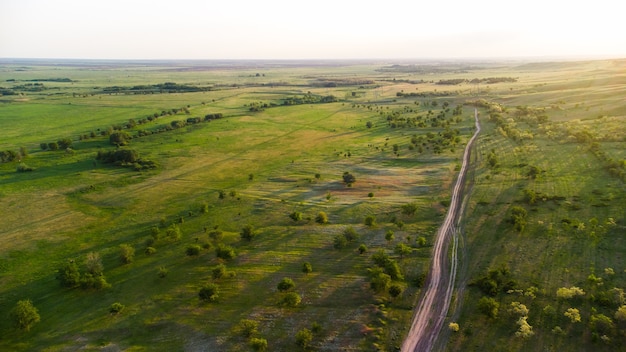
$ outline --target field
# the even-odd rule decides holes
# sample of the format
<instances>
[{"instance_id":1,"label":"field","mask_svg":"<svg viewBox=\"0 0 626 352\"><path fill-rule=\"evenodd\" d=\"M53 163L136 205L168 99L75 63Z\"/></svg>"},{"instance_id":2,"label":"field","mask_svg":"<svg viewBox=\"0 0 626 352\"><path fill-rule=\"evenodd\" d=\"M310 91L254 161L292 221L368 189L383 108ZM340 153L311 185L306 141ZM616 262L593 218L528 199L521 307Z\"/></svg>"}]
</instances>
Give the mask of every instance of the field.
<instances>
[{"instance_id":1,"label":"field","mask_svg":"<svg viewBox=\"0 0 626 352\"><path fill-rule=\"evenodd\" d=\"M41 319L29 329L14 328L12 319L0 319L0 349L60 351L75 350L259 350L264 339L268 350L396 350L407 332L428 266L433 237L444 215L464 145L472 134L474 105L479 108L483 130L477 146L463 226L463 254L458 291L449 320L459 324L460 332L444 331L439 340L442 350L614 349L624 344L624 322L614 316L626 285L623 237L626 193L624 187L626 62L618 60L557 63L482 63L410 64L327 62L61 62L0 62L0 127L3 132L0 151L13 151L13 159L0 164L0 311L7 316L19 300L31 300ZM512 291L486 295L476 282L490 270L506 265ZM533 336L516 337L516 315L507 311L514 300L526 305ZM477 307L482 296L492 296L500 308L497 317L487 318ZM139 156L130 162L107 163L99 154L133 150ZM581 286L587 295L568 301L555 297L558 287ZM80 281L64 286L59 278L72 260L80 270ZM528 212L522 230L506 221L513 206L521 206ZM200 298L201 288L215 285L220 289L216 300ZM572 323L562 314L569 307L579 308L582 322ZM111 145L112 134L132 136L128 145ZM282 291L277 287L283 278L290 278L296 286ZM242 331L242 320L256 323L256 331ZM597 323L600 313L612 319L608 328ZM50 146L70 139L71 146L50 151ZM232 259L217 254L226 247L236 253ZM104 279L108 285L93 284L88 275ZM328 223L317 222L320 212L327 214ZM385 257L385 265L377 265L374 257ZM346 182L345 172L355 176L355 182ZM119 313L112 309L114 302L124 306ZM529 167L536 167L537 175L529 176ZM344 235L351 226L358 235ZM306 262L313 271L302 272Z\"/></svg>"}]
</instances>

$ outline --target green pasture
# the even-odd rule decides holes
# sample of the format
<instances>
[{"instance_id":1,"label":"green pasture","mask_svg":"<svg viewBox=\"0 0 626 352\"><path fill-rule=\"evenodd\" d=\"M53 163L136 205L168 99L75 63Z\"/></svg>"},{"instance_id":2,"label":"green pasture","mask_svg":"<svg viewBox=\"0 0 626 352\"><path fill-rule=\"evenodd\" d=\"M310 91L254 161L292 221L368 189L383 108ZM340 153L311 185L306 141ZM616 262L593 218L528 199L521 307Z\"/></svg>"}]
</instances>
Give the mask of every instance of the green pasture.
<instances>
[{"instance_id":1,"label":"green pasture","mask_svg":"<svg viewBox=\"0 0 626 352\"><path fill-rule=\"evenodd\" d=\"M0 106L1 150L27 149L22 161L36 170L16 173L17 161L0 164L0 210L4 216L0 232L0 312L7 314L19 300L30 298L42 318L29 332L13 328L10 318L0 320L0 349L60 351L69 349L176 350L253 350L235 327L243 318L259 322L255 337L267 339L269 350L294 350L297 331L318 325L310 350L396 350L407 333L430 257L430 245L443 216L465 143L473 131L473 106L466 106L456 122L446 113L449 129L459 130L459 143L436 154L425 141L421 153L411 143L412 137L436 136L446 128L439 126L390 128L386 116L435 118L446 101L450 108L480 99L501 104L509 128L532 133L534 139L521 142L502 136L484 107L480 109L483 131L474 153L475 165L464 228L465 270L459 273L459 282L468 282L505 263L522 290L537 286L535 297L500 294L500 316L492 321L479 313L475 303L483 294L473 285L460 293L461 310L450 313L461 331L442 335L448 350L611 349L623 343L618 325L610 341L594 339L588 325L593 309L613 318L613 312L588 297L624 285L624 182L606 170L607 164L574 137L587 130L605 156L619 160L624 158L623 60L580 63L418 66L398 69L383 63L268 64L226 63L113 64L93 62L86 66L1 65L0 87L9 88L46 78L70 78L73 82L42 81L46 90L2 96ZM156 114L160 116L151 122L125 130L135 136L139 130L161 131L172 122L221 112L224 118L131 139L128 147L159 166L142 172L94 161L98 151L116 150L99 132ZM81 265L90 252L99 253L110 289L62 288L55 275L70 258ZM397 262L404 276L403 293L396 298L370 288L371 255L381 249ZM205 92L137 94L101 92L104 87L160 84L166 82L212 88ZM515 299L527 305L534 335L526 340L515 336L516 325L506 308ZM310 94L336 96L338 103L280 106L283 98ZM276 284L289 276L302 300L298 307L286 307ZM577 302L557 301L555 291L563 286L582 286L589 295ZM512 206L523 206L528 212L526 228L520 233L505 221ZM516 106L543 108L549 123L538 124L532 118L515 116ZM361 237L340 250L333 247L334 239L351 225ZM199 300L200 287L216 282L221 290L217 301L210 303ZM43 151L39 145L64 138L72 138L72 151ZM583 322L569 326L562 315L568 304L580 308ZM469 80L490 77L517 77L517 82L474 85ZM128 244L136 250L133 263L121 264L119 245ZM216 258L217 244L232 246L238 255L230 260ZM214 279L211 271L221 262L237 276ZM257 237L249 242L239 238L244 225L253 225ZM174 223L183 233L179 241L167 238L166 229ZM540 198L534 205L524 204L524 189L533 190ZM607 285L590 287L586 278L593 272L604 279ZM402 257L393 250L401 242L414 249ZM341 181L345 171L358 179L350 188ZM314 221L319 212L327 212L329 223L322 226ZM401 207L412 202L417 208L415 215L404 214ZM275 105L255 113L248 108L256 103ZM458 85L439 85L438 80L467 79ZM492 151L498 158L497 168L489 167L487 160ZM542 171L535 180L527 176L530 165ZM190 245L200 245L200 255L185 255ZM108 310L117 301L126 307L115 315ZM547 304L556 308L556 316L541 315ZM313 266L311 274L301 272L305 261ZM366 216L375 216L375 226L365 226ZM294 222L288 215L299 211L303 219ZM212 230L222 231L222 239L211 238ZM161 116L163 112L184 108L188 110ZM551 333L558 324L566 335ZM368 251L359 255L359 244L367 245ZM614 275L606 277L604 268L614 268ZM144 252L149 245L157 250L150 256ZM397 95L414 92L424 95L403 97ZM159 267L168 271L164 278L159 277ZM160 228L155 241L152 229ZM384 239L393 230L393 239Z\"/></svg>"}]
</instances>

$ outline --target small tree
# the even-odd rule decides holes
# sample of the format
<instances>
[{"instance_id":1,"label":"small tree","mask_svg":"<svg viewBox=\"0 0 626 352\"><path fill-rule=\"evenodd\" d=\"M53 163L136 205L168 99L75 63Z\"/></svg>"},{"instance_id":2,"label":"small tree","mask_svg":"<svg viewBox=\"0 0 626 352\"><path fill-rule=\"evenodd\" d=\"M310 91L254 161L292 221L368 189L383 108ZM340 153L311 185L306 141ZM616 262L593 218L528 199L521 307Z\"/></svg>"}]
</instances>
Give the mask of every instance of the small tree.
<instances>
[{"instance_id":1,"label":"small tree","mask_svg":"<svg viewBox=\"0 0 626 352\"><path fill-rule=\"evenodd\" d=\"M120 260L123 264L127 264L132 263L133 259L134 261L135 250L131 245L127 244L121 244L120 247Z\"/></svg>"},{"instance_id":2,"label":"small tree","mask_svg":"<svg viewBox=\"0 0 626 352\"><path fill-rule=\"evenodd\" d=\"M322 211L320 212L319 212L315 219L316 222L320 224L324 224L328 223L328 217L326 213Z\"/></svg>"},{"instance_id":3,"label":"small tree","mask_svg":"<svg viewBox=\"0 0 626 352\"><path fill-rule=\"evenodd\" d=\"M215 284L211 283L209 283L200 289L199 294L200 299L204 301L211 302L212 302L216 301L219 297L219 286Z\"/></svg>"},{"instance_id":4,"label":"small tree","mask_svg":"<svg viewBox=\"0 0 626 352\"><path fill-rule=\"evenodd\" d=\"M202 249L203 248L199 245L195 244L192 244L187 247L185 252L187 256L197 256L201 253Z\"/></svg>"},{"instance_id":5,"label":"small tree","mask_svg":"<svg viewBox=\"0 0 626 352\"><path fill-rule=\"evenodd\" d=\"M368 215L367 217L366 215L364 222L366 226L371 227L372 227L376 225L376 217L373 215Z\"/></svg>"},{"instance_id":6,"label":"small tree","mask_svg":"<svg viewBox=\"0 0 626 352\"><path fill-rule=\"evenodd\" d=\"M298 306L301 302L301 297L295 292L288 292L283 298L282 303L287 306L290 307L294 307Z\"/></svg>"},{"instance_id":7,"label":"small tree","mask_svg":"<svg viewBox=\"0 0 626 352\"><path fill-rule=\"evenodd\" d=\"M256 233L252 225L245 225L242 229L240 233L240 236L242 240L251 241L256 237Z\"/></svg>"},{"instance_id":8,"label":"small tree","mask_svg":"<svg viewBox=\"0 0 626 352\"><path fill-rule=\"evenodd\" d=\"M62 286L73 288L80 285L80 279L81 275L78 266L74 260L68 260L68 262L58 271L57 278L60 282Z\"/></svg>"},{"instance_id":9,"label":"small tree","mask_svg":"<svg viewBox=\"0 0 626 352\"><path fill-rule=\"evenodd\" d=\"M367 252L368 249L366 245L365 244L361 244L358 248L359 254L363 254Z\"/></svg>"},{"instance_id":10,"label":"small tree","mask_svg":"<svg viewBox=\"0 0 626 352\"><path fill-rule=\"evenodd\" d=\"M307 349L312 341L313 337L313 334L309 329L305 328L296 333L295 340L296 338L296 344L303 349Z\"/></svg>"},{"instance_id":11,"label":"small tree","mask_svg":"<svg viewBox=\"0 0 626 352\"><path fill-rule=\"evenodd\" d=\"M302 271L306 274L311 273L313 271L311 263L307 262L303 263Z\"/></svg>"},{"instance_id":12,"label":"small tree","mask_svg":"<svg viewBox=\"0 0 626 352\"><path fill-rule=\"evenodd\" d=\"M395 298L402 294L404 288L401 284L397 283L392 283L389 287L388 291L391 296L391 297Z\"/></svg>"},{"instance_id":13,"label":"small tree","mask_svg":"<svg viewBox=\"0 0 626 352\"><path fill-rule=\"evenodd\" d=\"M235 328L235 332L240 335L248 338L254 335L258 332L258 322L250 319L241 319Z\"/></svg>"},{"instance_id":14,"label":"small tree","mask_svg":"<svg viewBox=\"0 0 626 352\"><path fill-rule=\"evenodd\" d=\"M117 314L121 312L122 312L125 307L125 306L118 302L115 302L110 306L109 311L112 314Z\"/></svg>"},{"instance_id":15,"label":"small tree","mask_svg":"<svg viewBox=\"0 0 626 352\"><path fill-rule=\"evenodd\" d=\"M253 350L257 352L263 352L267 351L268 347L268 343L266 339L264 338L251 338L250 341L250 345Z\"/></svg>"},{"instance_id":16,"label":"small tree","mask_svg":"<svg viewBox=\"0 0 626 352\"><path fill-rule=\"evenodd\" d=\"M30 300L19 300L16 305L10 312L10 316L14 324L17 328L22 330L29 331L32 326L40 321L40 316L37 309Z\"/></svg>"},{"instance_id":17,"label":"small tree","mask_svg":"<svg viewBox=\"0 0 626 352\"><path fill-rule=\"evenodd\" d=\"M411 254L412 250L413 249L409 246L408 246L403 243L398 243L394 250L396 254L400 255L401 260L405 255L407 255Z\"/></svg>"},{"instance_id":18,"label":"small tree","mask_svg":"<svg viewBox=\"0 0 626 352\"><path fill-rule=\"evenodd\" d=\"M480 312L493 319L494 319L498 316L499 303L492 298L490 297L484 296L479 300L478 305L478 309Z\"/></svg>"},{"instance_id":19,"label":"small tree","mask_svg":"<svg viewBox=\"0 0 626 352\"><path fill-rule=\"evenodd\" d=\"M356 182L356 180L355 176L348 172L344 172L343 176L342 177L343 181L348 187L352 186L352 184Z\"/></svg>"},{"instance_id":20,"label":"small tree","mask_svg":"<svg viewBox=\"0 0 626 352\"><path fill-rule=\"evenodd\" d=\"M292 220L296 222L302 220L302 214L301 212L293 211L289 216Z\"/></svg>"},{"instance_id":21,"label":"small tree","mask_svg":"<svg viewBox=\"0 0 626 352\"><path fill-rule=\"evenodd\" d=\"M289 291L295 288L295 284L291 278L285 277L278 283L277 288L279 291L284 292Z\"/></svg>"}]
</instances>

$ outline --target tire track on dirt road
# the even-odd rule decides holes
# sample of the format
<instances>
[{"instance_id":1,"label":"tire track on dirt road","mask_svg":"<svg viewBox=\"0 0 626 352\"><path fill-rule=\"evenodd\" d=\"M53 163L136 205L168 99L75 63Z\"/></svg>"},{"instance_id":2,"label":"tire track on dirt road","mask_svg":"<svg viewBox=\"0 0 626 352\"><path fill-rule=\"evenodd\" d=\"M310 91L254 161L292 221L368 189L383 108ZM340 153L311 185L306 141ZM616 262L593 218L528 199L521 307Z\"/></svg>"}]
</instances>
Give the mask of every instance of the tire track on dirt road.
<instances>
[{"instance_id":1,"label":"tire track on dirt road","mask_svg":"<svg viewBox=\"0 0 626 352\"><path fill-rule=\"evenodd\" d=\"M433 250L432 262L428 276L426 287L416 310L410 330L402 346L401 351L406 352L418 351L422 352L431 351L445 320L450 304L456 277L458 233L455 225L460 217L463 194L463 188L470 158L470 151L480 131L480 127L477 110L475 108L475 123L476 129L474 134L468 142L464 152L462 166L453 189L449 208L443 223L437 233ZM451 257L448 257L448 248L451 237L453 239Z\"/></svg>"}]
</instances>

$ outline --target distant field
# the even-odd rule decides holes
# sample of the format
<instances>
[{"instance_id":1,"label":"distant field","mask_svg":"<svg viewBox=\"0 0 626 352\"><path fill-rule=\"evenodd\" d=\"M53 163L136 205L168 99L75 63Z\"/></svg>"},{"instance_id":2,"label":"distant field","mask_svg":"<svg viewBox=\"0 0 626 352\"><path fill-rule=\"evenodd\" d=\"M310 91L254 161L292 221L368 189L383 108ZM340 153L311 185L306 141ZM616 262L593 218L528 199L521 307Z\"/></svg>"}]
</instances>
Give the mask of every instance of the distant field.
<instances>
[{"instance_id":1,"label":"distant field","mask_svg":"<svg viewBox=\"0 0 626 352\"><path fill-rule=\"evenodd\" d=\"M620 302L600 299L626 286L623 240L626 191L624 187L624 61L513 65L463 64L396 66L372 63L278 64L102 64L57 65L0 63L0 107L1 151L17 151L17 158L0 164L0 312L10 312L19 300L30 299L42 319L27 332L14 328L10 319L0 319L0 349L61 351L79 349L252 351L251 338L266 339L269 350L298 350L297 332L312 329L311 350L396 350L406 335L429 263L432 239L443 218L464 145L472 132L473 106L479 106L483 130L476 150L472 184L464 225L464 262L459 282L470 285L489 270L506 264L518 291L493 295L501 307L497 318L486 318L475 304L484 294L475 284L460 290L450 320L460 324L459 333L444 331L440 344L448 350L613 350L624 343L623 322L614 316ZM84 276L90 252L99 255L109 289L61 287L58 271L73 259ZM527 305L534 336L527 338L516 337L515 315L507 311L512 300ZM140 158L123 167L96 160L97 153L134 149ZM381 270L391 275L390 263L396 263L402 275L374 290L380 276L372 255L384 252L389 265ZM282 301L288 294L276 288L283 277L290 277L301 300L294 308ZM563 286L580 286L589 294L574 302L557 300L555 291ZM526 227L518 232L506 220L513 205L527 209ZM215 303L199 299L200 289L211 282L221 290ZM114 147L108 136L119 129L133 137L127 146ZM571 306L581 309L582 323L568 323L562 312ZM236 328L243 318L259 324L249 337ZM51 152L40 147L68 138L72 147ZM216 247L231 246L237 254L233 259L217 258ZM600 312L615 324L606 331L592 323ZM136 251L130 264L120 261L122 243ZM351 225L359 237L342 245L336 243ZM222 263L234 276L215 278L212 271ZM249 242L239 235L250 224L256 236ZM523 201L526 188L539 197L532 205ZM489 77L516 78L496 83L474 82ZM347 186L342 177L348 171L357 181ZM315 222L320 211L328 215L328 224ZM121 313L110 313L112 303L125 305ZM587 280L591 272L602 278L604 285ZM174 226L181 230L179 240L167 233ZM528 177L530 165L540 170L535 179ZM16 172L21 162L35 171ZM156 168L140 169L145 161L155 162ZM497 166L488 163L490 152L496 154ZM305 261L312 265L312 273L302 272ZM523 295L532 286L535 297ZM305 99L286 106L289 99ZM187 256L194 245L199 252Z\"/></svg>"}]
</instances>

